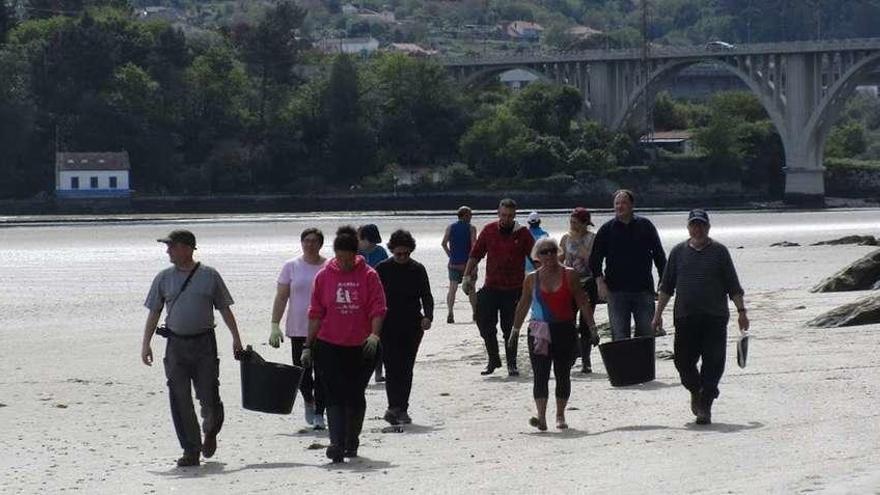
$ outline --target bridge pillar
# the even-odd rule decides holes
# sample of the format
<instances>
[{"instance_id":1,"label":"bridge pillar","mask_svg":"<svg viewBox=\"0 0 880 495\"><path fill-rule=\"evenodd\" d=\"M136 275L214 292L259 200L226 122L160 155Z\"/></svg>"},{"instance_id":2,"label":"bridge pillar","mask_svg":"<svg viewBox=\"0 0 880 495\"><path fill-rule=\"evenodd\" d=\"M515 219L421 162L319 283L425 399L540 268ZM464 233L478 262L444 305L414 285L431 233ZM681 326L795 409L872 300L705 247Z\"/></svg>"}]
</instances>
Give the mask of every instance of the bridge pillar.
<instances>
[{"instance_id":1,"label":"bridge pillar","mask_svg":"<svg viewBox=\"0 0 880 495\"><path fill-rule=\"evenodd\" d=\"M822 91L820 78L821 64L813 54L787 54L786 59L785 89L786 101L784 116L785 130L782 137L786 156L786 163L784 169L786 175L785 188L785 200L792 203L820 205L824 203L824 169L822 163L822 142L824 137L817 131L810 132L808 123L820 100Z\"/></svg>"},{"instance_id":2,"label":"bridge pillar","mask_svg":"<svg viewBox=\"0 0 880 495\"><path fill-rule=\"evenodd\" d=\"M588 113L589 117L601 123L607 127L612 127L621 106L618 101L618 87L617 74L614 62L596 62L590 64L587 76L588 82L585 93L585 100L589 109Z\"/></svg>"}]
</instances>

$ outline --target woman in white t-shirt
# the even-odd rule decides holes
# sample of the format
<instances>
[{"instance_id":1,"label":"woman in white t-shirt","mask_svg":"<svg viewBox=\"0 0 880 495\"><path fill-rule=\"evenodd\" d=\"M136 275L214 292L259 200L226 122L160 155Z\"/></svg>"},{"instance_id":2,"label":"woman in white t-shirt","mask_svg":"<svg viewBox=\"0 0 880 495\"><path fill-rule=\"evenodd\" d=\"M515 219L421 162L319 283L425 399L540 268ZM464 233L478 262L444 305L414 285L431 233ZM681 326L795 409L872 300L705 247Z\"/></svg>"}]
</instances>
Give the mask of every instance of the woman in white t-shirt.
<instances>
[{"instance_id":1,"label":"woman in white t-shirt","mask_svg":"<svg viewBox=\"0 0 880 495\"><path fill-rule=\"evenodd\" d=\"M314 280L318 272L326 264L326 259L319 254L324 240L323 234L318 228L308 228L301 233L302 255L285 263L277 280L277 289L272 311L270 345L277 348L283 340L280 324L281 318L287 307L286 329L285 333L290 339L294 366L301 366L301 355L308 333L308 310L312 295ZM324 415L323 392L317 376L311 367L306 367L300 387L304 402L306 422L317 430L325 429Z\"/></svg>"}]
</instances>

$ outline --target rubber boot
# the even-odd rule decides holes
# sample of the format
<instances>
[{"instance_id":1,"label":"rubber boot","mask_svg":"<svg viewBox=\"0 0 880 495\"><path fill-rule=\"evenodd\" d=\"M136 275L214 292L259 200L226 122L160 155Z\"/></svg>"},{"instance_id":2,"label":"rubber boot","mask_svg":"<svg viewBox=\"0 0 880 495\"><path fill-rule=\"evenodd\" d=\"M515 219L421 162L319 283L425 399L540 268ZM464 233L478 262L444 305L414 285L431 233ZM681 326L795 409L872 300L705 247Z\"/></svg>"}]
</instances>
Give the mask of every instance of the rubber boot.
<instances>
[{"instance_id":1,"label":"rubber boot","mask_svg":"<svg viewBox=\"0 0 880 495\"><path fill-rule=\"evenodd\" d=\"M326 410L330 441L330 446L328 446L326 454L334 463L343 462L345 438L346 438L346 425L347 421L345 408L342 406L329 406Z\"/></svg>"},{"instance_id":2,"label":"rubber boot","mask_svg":"<svg viewBox=\"0 0 880 495\"><path fill-rule=\"evenodd\" d=\"M346 429L344 443L344 457L357 457L359 444L359 436L362 430L365 413L365 409L357 408L350 408L347 410Z\"/></svg>"},{"instance_id":3,"label":"rubber boot","mask_svg":"<svg viewBox=\"0 0 880 495\"><path fill-rule=\"evenodd\" d=\"M485 370L480 373L483 375L488 375L493 373L495 369L501 367L501 362L499 352L497 339L494 337L489 338L484 338L484 341L486 348L489 361Z\"/></svg>"},{"instance_id":4,"label":"rubber boot","mask_svg":"<svg viewBox=\"0 0 880 495\"><path fill-rule=\"evenodd\" d=\"M579 337L579 346L581 357L582 366L581 371L582 373L587 374L592 373L591 356L592 345L589 339L589 336L585 337Z\"/></svg>"},{"instance_id":5,"label":"rubber boot","mask_svg":"<svg viewBox=\"0 0 880 495\"><path fill-rule=\"evenodd\" d=\"M520 376L517 367L517 356L518 342L514 341L512 345L505 345L505 355L508 372L508 376Z\"/></svg>"},{"instance_id":6,"label":"rubber boot","mask_svg":"<svg viewBox=\"0 0 880 495\"><path fill-rule=\"evenodd\" d=\"M705 394L701 394L700 407L697 416L696 420L696 424L703 425L707 425L711 424L711 409L714 398L706 397Z\"/></svg>"}]
</instances>

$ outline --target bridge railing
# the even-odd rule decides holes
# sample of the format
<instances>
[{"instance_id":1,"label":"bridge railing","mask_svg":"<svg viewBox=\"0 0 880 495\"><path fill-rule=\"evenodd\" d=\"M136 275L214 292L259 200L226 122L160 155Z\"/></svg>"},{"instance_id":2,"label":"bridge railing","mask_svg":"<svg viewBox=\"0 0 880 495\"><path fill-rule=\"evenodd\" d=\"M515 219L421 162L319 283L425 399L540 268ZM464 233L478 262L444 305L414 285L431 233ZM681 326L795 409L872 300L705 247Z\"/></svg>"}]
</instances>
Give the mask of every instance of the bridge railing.
<instances>
[{"instance_id":1,"label":"bridge railing","mask_svg":"<svg viewBox=\"0 0 880 495\"><path fill-rule=\"evenodd\" d=\"M779 54L866 50L880 50L880 38L852 38L817 41L801 41L774 43L758 43L735 45L730 49L712 49L706 46L688 46L656 45L650 46L649 57L653 59L698 57L705 58L759 54ZM497 56L470 56L451 58L439 58L441 63L448 66L482 66L545 63L556 63L586 61L638 60L642 58L642 49L601 49L574 51L549 51L541 50L525 51Z\"/></svg>"}]
</instances>

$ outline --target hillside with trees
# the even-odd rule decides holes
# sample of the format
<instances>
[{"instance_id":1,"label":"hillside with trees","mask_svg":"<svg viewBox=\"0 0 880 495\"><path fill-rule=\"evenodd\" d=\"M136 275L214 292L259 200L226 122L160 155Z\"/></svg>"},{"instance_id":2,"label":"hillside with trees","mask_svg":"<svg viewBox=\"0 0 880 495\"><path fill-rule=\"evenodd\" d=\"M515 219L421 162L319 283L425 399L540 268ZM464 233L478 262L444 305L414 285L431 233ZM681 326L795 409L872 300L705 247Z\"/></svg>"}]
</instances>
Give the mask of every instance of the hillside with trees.
<instances>
[{"instance_id":1,"label":"hillside with trees","mask_svg":"<svg viewBox=\"0 0 880 495\"><path fill-rule=\"evenodd\" d=\"M394 13L395 24L385 25L342 13L352 4L318 0L236 2L88 0L6 0L0 10L0 151L0 198L28 198L54 190L54 151L129 151L133 186L139 194L297 193L361 188L378 191L396 189L401 176L418 171L406 186L414 190L523 186L561 191L580 181L609 177L623 169L643 168L648 172L696 181L721 171L745 184L776 193L783 156L777 135L756 100L748 94L721 94L707 101L676 101L661 94L657 99L655 127L692 130L697 149L680 157L661 154L651 161L638 144L639 132L613 133L583 118L582 98L574 88L534 84L519 92L498 84L464 93L433 58L380 52L369 56L325 55L313 47L326 36L378 36L384 46L392 41L422 42L451 55L469 49L464 40L497 48L512 44L481 28L512 20L534 21L548 27L529 49L573 48L585 41L569 39L570 26L588 26L600 32L592 43L617 46L638 43L639 3L625 0L483 1L440 2L407 0L359 3L357 8ZM698 43L712 39L764 41L874 35L877 2L769 1L653 0L650 38L656 43ZM856 98L828 142L828 156L845 165L879 159L877 99Z\"/></svg>"}]
</instances>

